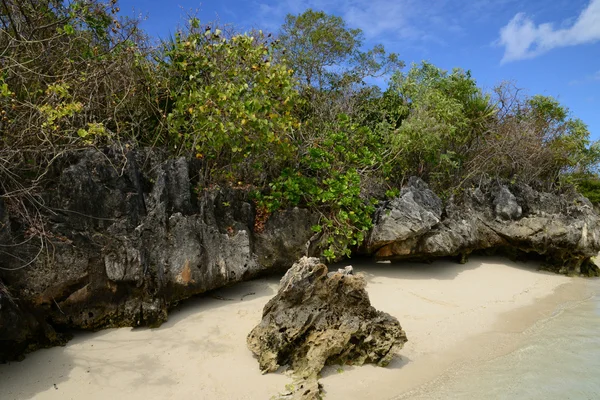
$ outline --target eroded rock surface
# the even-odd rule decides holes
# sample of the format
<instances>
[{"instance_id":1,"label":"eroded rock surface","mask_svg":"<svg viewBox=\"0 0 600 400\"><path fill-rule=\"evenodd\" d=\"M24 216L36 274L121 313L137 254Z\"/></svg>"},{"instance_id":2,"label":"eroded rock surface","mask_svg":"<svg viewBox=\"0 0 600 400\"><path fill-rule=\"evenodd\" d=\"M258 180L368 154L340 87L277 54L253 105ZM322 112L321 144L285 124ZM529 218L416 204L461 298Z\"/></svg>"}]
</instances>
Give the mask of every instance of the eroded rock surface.
<instances>
[{"instance_id":1,"label":"eroded rock surface","mask_svg":"<svg viewBox=\"0 0 600 400\"><path fill-rule=\"evenodd\" d=\"M10 215L6 204L0 199L0 277L15 302L7 302L7 296L0 294L3 307L0 311L0 362L13 358L13 350L3 353L2 349L30 349L48 344L62 344L64 339L53 332L71 329L97 329L122 326L156 326L167 320L167 310L178 302L191 296L250 278L268 269L286 268L311 249L308 245L314 233L310 227L318 218L307 210L297 208L274 213L259 233L254 230L256 209L245 188L204 188L194 194L193 189L201 183L194 162L183 159L163 160L155 153L136 150L123 153L114 149L100 151L93 149L71 155L59 163L43 195L46 208L42 210L46 223L44 240L31 236L26 223Z\"/></svg>"},{"instance_id":2,"label":"eroded rock surface","mask_svg":"<svg viewBox=\"0 0 600 400\"><path fill-rule=\"evenodd\" d=\"M97 329L122 326L157 326L166 320L168 309L185 298L247 279L269 270L283 270L304 255L319 255L320 242L311 227L319 221L319 214L306 209L294 208L273 213L266 221L257 219L256 208L244 187L206 188L200 177L201 161L163 157L158 150L90 149L66 155L55 163L47 178L39 203L44 205L35 221L24 221L11 197L0 197L0 279L5 287L0 312L0 362L16 356L19 351L65 342L64 332L70 329ZM382 203L374 218L374 227L362 251L378 258L430 260L443 256L458 256L463 262L471 252L486 249L542 255L552 270L563 273L594 275L600 270L588 260L600 251L599 217L587 200L576 194L557 195L539 192L523 185L489 184L467 190L460 196L444 202L419 179L412 178L397 199Z\"/></svg>"},{"instance_id":3,"label":"eroded rock surface","mask_svg":"<svg viewBox=\"0 0 600 400\"><path fill-rule=\"evenodd\" d=\"M370 363L385 367L408 340L397 319L372 307L365 289L366 281L362 275L353 275L349 268L328 275L328 268L316 258L302 257L282 278L278 292L264 307L262 321L252 330L247 339L248 348L257 356L262 373L273 372L283 365L289 365L298 381L294 383L293 398L309 399L318 398L317 376L326 364L348 364L359 365Z\"/></svg>"},{"instance_id":4,"label":"eroded rock surface","mask_svg":"<svg viewBox=\"0 0 600 400\"><path fill-rule=\"evenodd\" d=\"M463 262L471 252L483 250L496 250L510 254L518 252L535 254L544 257L546 267L559 273L595 275L600 271L589 259L600 252L600 218L589 201L577 193L558 195L538 192L525 185L504 186L491 184L483 190L479 188L467 189L460 198L450 198L442 212L440 199L419 179L411 179L408 186L402 190L399 198L385 203L377 212L372 233L366 245L367 251L382 259L404 259L431 260L438 257L458 256Z\"/></svg>"}]
</instances>

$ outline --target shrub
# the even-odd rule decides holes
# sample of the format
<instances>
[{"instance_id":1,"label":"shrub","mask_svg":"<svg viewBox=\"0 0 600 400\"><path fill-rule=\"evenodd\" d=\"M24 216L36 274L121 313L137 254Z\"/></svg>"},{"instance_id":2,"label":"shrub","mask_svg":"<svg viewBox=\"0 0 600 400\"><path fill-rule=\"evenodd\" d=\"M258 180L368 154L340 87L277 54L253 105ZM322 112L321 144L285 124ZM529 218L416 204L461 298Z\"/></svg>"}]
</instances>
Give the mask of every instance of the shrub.
<instances>
[{"instance_id":1,"label":"shrub","mask_svg":"<svg viewBox=\"0 0 600 400\"><path fill-rule=\"evenodd\" d=\"M313 227L314 231L321 235L324 256L332 260L344 255L350 256L350 248L361 244L372 223L373 199L364 195L363 184L369 175L376 172L381 166L381 141L370 129L353 124L347 116L341 115L337 123L329 125L320 138L305 148L294 163L284 170L281 175L270 183L267 193L259 196L259 204L271 212L281 207L301 205L311 208L320 214L319 224Z\"/></svg>"},{"instance_id":2,"label":"shrub","mask_svg":"<svg viewBox=\"0 0 600 400\"><path fill-rule=\"evenodd\" d=\"M457 68L450 73L425 62L419 65L413 65L407 73L396 73L384 97L384 106L393 108L386 114L391 116L389 133L387 138L396 172L401 179L408 175L417 175L427 180L438 189L443 189L453 185L460 174L471 144L484 133L486 121L493 117L496 111L488 96L482 93L469 73Z\"/></svg>"},{"instance_id":3,"label":"shrub","mask_svg":"<svg viewBox=\"0 0 600 400\"><path fill-rule=\"evenodd\" d=\"M292 112L298 98L292 73L285 65L273 62L273 52L278 44L259 31L249 34L238 34L228 37L218 28L201 29L198 19L192 19L187 30L176 33L175 38L166 45L162 67L164 76L168 77L167 90L167 106L168 146L178 154L193 155L204 160L206 181L224 179L234 180L243 179L250 182L264 182L293 151L292 137L299 124Z\"/></svg>"},{"instance_id":4,"label":"shrub","mask_svg":"<svg viewBox=\"0 0 600 400\"><path fill-rule=\"evenodd\" d=\"M590 141L590 134L585 124L579 120L571 118L568 110L555 99L547 96L536 96L532 97L522 96L511 85L501 85L496 90L499 107L497 117L489 122L488 131L472 149L464 180L484 175L499 179L517 180L545 190L557 190L561 183L574 183L576 176L585 176L594 170L600 159L598 144Z\"/></svg>"},{"instance_id":5,"label":"shrub","mask_svg":"<svg viewBox=\"0 0 600 400\"><path fill-rule=\"evenodd\" d=\"M118 9L116 0L106 4L89 0L67 2L47 0L18 1L6 0L0 4L0 17L2 24L0 31L0 52L3 56L0 65L0 103L2 110L0 149L0 191L5 198L13 196L21 198L33 195L52 162L63 152L90 145L112 143L122 140L135 140L153 129L148 122L154 113L153 102L149 99L146 89L152 76L145 52L145 38L137 27L137 21L117 17Z\"/></svg>"}]
</instances>

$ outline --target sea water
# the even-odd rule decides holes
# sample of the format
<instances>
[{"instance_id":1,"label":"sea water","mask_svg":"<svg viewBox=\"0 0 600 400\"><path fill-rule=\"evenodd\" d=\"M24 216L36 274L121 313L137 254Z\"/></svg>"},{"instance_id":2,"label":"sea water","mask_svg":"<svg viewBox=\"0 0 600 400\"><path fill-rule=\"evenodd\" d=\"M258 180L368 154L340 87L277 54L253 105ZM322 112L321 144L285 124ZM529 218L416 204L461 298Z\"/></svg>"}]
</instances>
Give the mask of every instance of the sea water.
<instances>
[{"instance_id":1,"label":"sea water","mask_svg":"<svg viewBox=\"0 0 600 400\"><path fill-rule=\"evenodd\" d=\"M586 300L557 309L552 317L540 322L531 328L520 346L510 353L485 362L481 364L467 367L448 379L432 383L421 389L400 398L421 400L454 399L516 400L525 399L564 400L577 400L600 399L600 281L591 281L591 285L595 294Z\"/></svg>"}]
</instances>

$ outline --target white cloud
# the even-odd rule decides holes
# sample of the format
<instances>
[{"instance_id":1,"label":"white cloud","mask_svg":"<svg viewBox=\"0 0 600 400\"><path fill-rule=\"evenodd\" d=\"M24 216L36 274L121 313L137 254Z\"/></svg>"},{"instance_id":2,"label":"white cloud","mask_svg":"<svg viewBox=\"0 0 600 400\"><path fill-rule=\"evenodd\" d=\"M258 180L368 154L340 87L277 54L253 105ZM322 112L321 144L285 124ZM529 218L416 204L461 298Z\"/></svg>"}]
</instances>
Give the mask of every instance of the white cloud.
<instances>
[{"instance_id":1,"label":"white cloud","mask_svg":"<svg viewBox=\"0 0 600 400\"><path fill-rule=\"evenodd\" d=\"M564 47L596 42L600 40L600 0L591 0L572 25L565 28L555 28L552 23L544 23L537 25L523 13L518 14L505 26L500 31L499 44L506 48L502 62L508 62L518 60L534 58L555 48Z\"/></svg>"}]
</instances>

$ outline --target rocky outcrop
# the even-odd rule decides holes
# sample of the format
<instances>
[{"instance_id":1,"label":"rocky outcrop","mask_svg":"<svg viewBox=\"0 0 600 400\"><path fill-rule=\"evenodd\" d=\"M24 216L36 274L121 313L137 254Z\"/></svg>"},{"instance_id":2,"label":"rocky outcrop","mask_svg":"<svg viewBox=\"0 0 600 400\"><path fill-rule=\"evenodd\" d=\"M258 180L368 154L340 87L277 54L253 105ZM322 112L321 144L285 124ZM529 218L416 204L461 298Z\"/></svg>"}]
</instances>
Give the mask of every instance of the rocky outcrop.
<instances>
[{"instance_id":1,"label":"rocky outcrop","mask_svg":"<svg viewBox=\"0 0 600 400\"><path fill-rule=\"evenodd\" d=\"M247 339L248 348L257 356L260 368L263 373L276 371L281 365L289 365L298 381L294 385L293 398L304 399L319 399L318 374L326 364L346 364L361 365L365 363L372 363L382 366L387 365L408 339L397 319L372 307L366 289L366 279L361 275L353 275L351 267L328 275L328 268L317 259L304 257L290 268L280 282L278 293L264 307L262 321L252 330Z\"/></svg>"},{"instance_id":2,"label":"rocky outcrop","mask_svg":"<svg viewBox=\"0 0 600 400\"><path fill-rule=\"evenodd\" d=\"M381 259L406 259L427 260L447 256L458 256L464 261L469 254L475 251L494 250L510 254L518 252L540 255L544 258L546 267L559 273L596 275L599 269L589 261L600 249L600 219L587 199L576 193L558 195L538 192L525 185L514 185L510 186L489 184L484 189L478 188L467 189L461 196L451 198L442 211L440 199L419 179L413 178L397 199L384 203L377 213L371 235L366 245L366 251Z\"/></svg>"},{"instance_id":3,"label":"rocky outcrop","mask_svg":"<svg viewBox=\"0 0 600 400\"><path fill-rule=\"evenodd\" d=\"M394 255L409 255L413 246L416 245L416 240L424 235L440 222L442 217L442 202L421 179L411 178L408 186L402 189L400 196L386 203L378 209L374 217L375 223L370 235L367 245L368 253L373 253L379 249L393 245Z\"/></svg>"},{"instance_id":4,"label":"rocky outcrop","mask_svg":"<svg viewBox=\"0 0 600 400\"><path fill-rule=\"evenodd\" d=\"M113 149L90 149L63 156L46 176L46 186L26 221L10 197L0 197L0 280L3 284L0 314L0 361L11 358L21 350L64 342L67 329L96 329L121 326L156 326L166 320L168 309L178 302L191 296L250 278L266 271L285 270L302 256L318 255L320 243L311 228L320 216L306 209L295 208L274 213L265 221L249 198L249 189L244 187L205 187L199 176L200 161L162 157L158 151ZM595 274L599 269L587 260L600 250L598 216L585 198L575 194L556 195L538 192L524 185L489 184L467 190L462 194L443 203L422 181L413 178L396 199L383 203L376 212L374 227L362 251L383 258L430 260L442 256L457 256L464 260L473 251L483 250L518 251L542 255L551 269L562 273Z\"/></svg>"},{"instance_id":5,"label":"rocky outcrop","mask_svg":"<svg viewBox=\"0 0 600 400\"><path fill-rule=\"evenodd\" d=\"M17 218L10 219L4 203L0 203L0 278L12 294L15 302L8 302L3 294L0 312L0 349L12 347L17 342L24 343L23 349L64 342L64 336L54 334L70 328L89 329L123 326L158 325L167 319L167 310L179 301L200 293L251 278L268 269L286 268L310 250L311 226L317 218L305 209L290 209L271 215L261 232L254 232L255 206L244 188L198 188L197 167L183 158L161 161L156 154L139 151L119 152L109 149L104 151L90 150L64 158L55 172L55 178L43 193L45 227L32 226ZM0 351L0 361L13 357Z\"/></svg>"}]
</instances>

